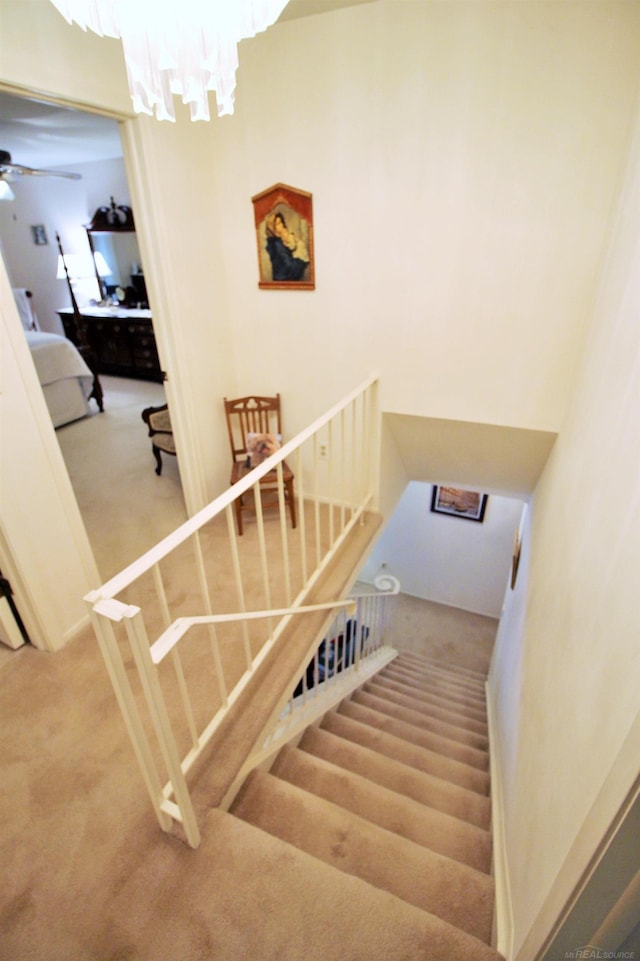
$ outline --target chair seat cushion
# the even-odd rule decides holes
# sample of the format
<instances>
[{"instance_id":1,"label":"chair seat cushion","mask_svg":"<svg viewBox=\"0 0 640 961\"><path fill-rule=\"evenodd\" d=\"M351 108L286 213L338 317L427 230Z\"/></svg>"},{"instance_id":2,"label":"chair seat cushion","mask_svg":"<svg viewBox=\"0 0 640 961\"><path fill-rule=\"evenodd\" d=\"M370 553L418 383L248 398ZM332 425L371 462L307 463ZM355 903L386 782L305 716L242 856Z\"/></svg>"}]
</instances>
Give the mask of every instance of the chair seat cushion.
<instances>
[{"instance_id":1,"label":"chair seat cushion","mask_svg":"<svg viewBox=\"0 0 640 961\"><path fill-rule=\"evenodd\" d=\"M156 447L165 452L174 454L176 453L176 449L174 437L172 433L167 433L159 432L152 435L152 444Z\"/></svg>"},{"instance_id":2,"label":"chair seat cushion","mask_svg":"<svg viewBox=\"0 0 640 961\"><path fill-rule=\"evenodd\" d=\"M233 485L246 476L251 472L253 468L247 468L244 461L237 461L233 463L231 475L230 484ZM260 481L261 485L274 485L277 481L277 474L275 469L266 474ZM282 463L283 482L286 483L293 479L293 473L286 463Z\"/></svg>"},{"instance_id":3,"label":"chair seat cushion","mask_svg":"<svg viewBox=\"0 0 640 961\"><path fill-rule=\"evenodd\" d=\"M168 409L161 408L149 414L148 419L149 427L155 432L164 432L171 433L172 427L170 416Z\"/></svg>"}]
</instances>

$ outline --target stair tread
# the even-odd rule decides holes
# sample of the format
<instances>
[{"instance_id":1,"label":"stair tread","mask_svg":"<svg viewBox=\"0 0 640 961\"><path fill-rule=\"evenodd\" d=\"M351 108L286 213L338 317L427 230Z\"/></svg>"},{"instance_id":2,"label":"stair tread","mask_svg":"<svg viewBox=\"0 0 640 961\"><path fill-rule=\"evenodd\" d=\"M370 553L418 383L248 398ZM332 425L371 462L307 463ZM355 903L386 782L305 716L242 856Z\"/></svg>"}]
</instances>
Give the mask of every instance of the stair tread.
<instances>
[{"instance_id":1,"label":"stair tread","mask_svg":"<svg viewBox=\"0 0 640 961\"><path fill-rule=\"evenodd\" d=\"M488 726L485 712L480 716L475 717L456 710L455 706L449 706L446 699L434 698L426 692L403 685L396 678L394 682L396 689L400 689L409 696L415 697L418 690L418 697L422 704L423 709L432 716L453 725L486 737L488 736ZM392 679L380 671L378 683L389 683Z\"/></svg>"},{"instance_id":2,"label":"stair tread","mask_svg":"<svg viewBox=\"0 0 640 961\"><path fill-rule=\"evenodd\" d=\"M412 670L409 666L399 662L395 659L387 665L385 669L380 674L395 678L406 685L443 694L453 702L467 703L486 711L486 695L484 690L473 690L464 685L459 684L454 680L443 678L433 673L423 674Z\"/></svg>"},{"instance_id":3,"label":"stair tread","mask_svg":"<svg viewBox=\"0 0 640 961\"><path fill-rule=\"evenodd\" d=\"M402 727L402 723L363 706L350 702L344 702L340 705L339 713L360 728L355 732L359 737L366 738L368 745L423 770L484 795L488 794L489 786L489 777L488 773L451 758L445 757L404 737L397 733Z\"/></svg>"},{"instance_id":4,"label":"stair tread","mask_svg":"<svg viewBox=\"0 0 640 961\"><path fill-rule=\"evenodd\" d=\"M396 660L400 663L407 666L412 670L427 675L436 675L473 690L484 691L487 678L485 674L480 672L475 672L431 658L405 651L400 651Z\"/></svg>"},{"instance_id":5,"label":"stair tread","mask_svg":"<svg viewBox=\"0 0 640 961\"><path fill-rule=\"evenodd\" d=\"M218 909L218 920L236 912L231 923L247 934L244 956L313 961L339 957L343 961L387 961L391 957L412 961L504 961L489 945L494 919L494 883L491 874L491 816L485 674L402 651L393 661L302 735L297 745L282 747L269 772L256 769L245 779L228 815L215 811L214 837L204 840L217 851L203 869L220 864L215 902L226 902L227 911ZM225 961L224 938L237 949L237 937L226 933L207 937L221 961ZM225 884L228 870L239 877L229 890ZM171 914L167 911L166 943L171 943ZM247 903L237 905L239 887Z\"/></svg>"},{"instance_id":6,"label":"stair tread","mask_svg":"<svg viewBox=\"0 0 640 961\"><path fill-rule=\"evenodd\" d=\"M396 703L369 691L367 685L367 689L357 689L350 698L351 702L367 707L393 718L415 729L418 740L411 739L431 749L486 771L488 767L488 751L474 747L430 729L427 716L419 712Z\"/></svg>"},{"instance_id":7,"label":"stair tread","mask_svg":"<svg viewBox=\"0 0 640 961\"><path fill-rule=\"evenodd\" d=\"M216 961L238 961L239 957L271 961L388 961L393 958L414 961L503 961L502 956L484 943L436 917L331 866L218 809L208 811L202 846L172 865L172 884L167 887L166 911L149 916L158 958L215 956ZM176 902L172 892L177 882L186 895ZM124 926L129 916L125 889L122 893ZM198 897L200 890L207 890L207 898ZM140 925L140 911L136 912L135 923ZM295 900L287 894L295 890Z\"/></svg>"},{"instance_id":8,"label":"stair tread","mask_svg":"<svg viewBox=\"0 0 640 961\"><path fill-rule=\"evenodd\" d=\"M332 729L311 727L306 731L298 745L299 749L306 751L360 775L375 783L443 812L485 829L489 829L491 809L489 798L406 764L343 736L348 719L334 714L331 725Z\"/></svg>"},{"instance_id":9,"label":"stair tread","mask_svg":"<svg viewBox=\"0 0 640 961\"><path fill-rule=\"evenodd\" d=\"M270 770L271 774L288 781L410 840L486 873L490 872L492 844L489 832L375 783L363 776L344 769L328 761L296 748L284 746Z\"/></svg>"},{"instance_id":10,"label":"stair tread","mask_svg":"<svg viewBox=\"0 0 640 961\"><path fill-rule=\"evenodd\" d=\"M405 683L416 687L425 693L429 692L444 697L451 702L452 706L456 704L467 704L481 711L487 711L487 700L484 692L470 691L452 683L435 678L430 675L423 677L412 670L406 665L392 661L387 667L387 673Z\"/></svg>"},{"instance_id":11,"label":"stair tread","mask_svg":"<svg viewBox=\"0 0 640 961\"><path fill-rule=\"evenodd\" d=\"M246 780L232 808L233 814L256 825L324 861L387 891L486 942L490 942L493 912L493 880L489 876L413 843L302 789L262 771L254 770Z\"/></svg>"},{"instance_id":12,"label":"stair tread","mask_svg":"<svg viewBox=\"0 0 640 961\"><path fill-rule=\"evenodd\" d=\"M407 689L408 696L422 698L430 693L436 696L442 696L451 703L451 710L455 710L457 704L466 704L476 709L484 716L487 712L487 703L485 698L463 694L461 698L455 700L450 697L446 688L440 687L435 688L426 684L422 684L414 675L403 669L401 665L395 666L395 661L392 661L374 676L379 680L386 678L388 683L400 684Z\"/></svg>"},{"instance_id":13,"label":"stair tread","mask_svg":"<svg viewBox=\"0 0 640 961\"><path fill-rule=\"evenodd\" d=\"M401 684L412 691L417 691L420 699L426 704L430 704L438 707L459 719L459 723L472 721L482 725L482 730L486 733L486 705L474 705L452 702L446 693L440 693L422 685L417 682L412 684L399 680L398 672L394 673L392 669L385 668L378 673L381 679L395 680L395 684Z\"/></svg>"},{"instance_id":14,"label":"stair tread","mask_svg":"<svg viewBox=\"0 0 640 961\"><path fill-rule=\"evenodd\" d=\"M398 660L411 663L417 667L427 671L432 670L436 670L447 676L453 677L466 681L479 687L483 687L486 682L486 673L459 665L418 654L408 651L400 651Z\"/></svg>"},{"instance_id":15,"label":"stair tread","mask_svg":"<svg viewBox=\"0 0 640 961\"><path fill-rule=\"evenodd\" d=\"M418 697L406 694L400 685L383 684L375 675L371 680L363 685L361 689L398 705L406 707L423 715L423 722L430 730L484 751L488 751L488 736L434 716Z\"/></svg>"}]
</instances>

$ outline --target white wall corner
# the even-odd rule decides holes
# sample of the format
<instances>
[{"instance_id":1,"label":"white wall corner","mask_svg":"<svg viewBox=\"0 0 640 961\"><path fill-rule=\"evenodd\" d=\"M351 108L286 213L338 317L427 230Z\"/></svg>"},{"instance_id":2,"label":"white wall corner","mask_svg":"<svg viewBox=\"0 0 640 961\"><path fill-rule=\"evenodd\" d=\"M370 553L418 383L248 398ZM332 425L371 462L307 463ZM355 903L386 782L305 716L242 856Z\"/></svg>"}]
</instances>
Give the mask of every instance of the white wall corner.
<instances>
[{"instance_id":1,"label":"white wall corner","mask_svg":"<svg viewBox=\"0 0 640 961\"><path fill-rule=\"evenodd\" d=\"M495 949L508 961L513 960L514 924L510 877L506 845L506 832L504 816L504 789L499 754L495 747L498 738L498 734L494 712L490 686L488 682L485 686L486 694L490 755L490 772L492 819L493 863L493 871L495 888L494 931Z\"/></svg>"},{"instance_id":2,"label":"white wall corner","mask_svg":"<svg viewBox=\"0 0 640 961\"><path fill-rule=\"evenodd\" d=\"M88 611L86 616L82 617L64 632L63 638L62 647L84 635L88 635L89 639L96 641L95 636L91 628L91 619Z\"/></svg>"}]
</instances>

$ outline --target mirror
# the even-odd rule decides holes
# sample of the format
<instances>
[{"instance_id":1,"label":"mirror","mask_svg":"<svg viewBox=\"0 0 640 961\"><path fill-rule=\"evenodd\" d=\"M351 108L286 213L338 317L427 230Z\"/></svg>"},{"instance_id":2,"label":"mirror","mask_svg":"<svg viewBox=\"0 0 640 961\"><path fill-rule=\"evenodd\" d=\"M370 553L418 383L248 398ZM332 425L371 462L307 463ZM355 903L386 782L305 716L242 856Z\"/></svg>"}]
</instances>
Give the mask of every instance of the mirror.
<instances>
[{"instance_id":1,"label":"mirror","mask_svg":"<svg viewBox=\"0 0 640 961\"><path fill-rule=\"evenodd\" d=\"M100 207L95 213L90 224L85 225L94 261L97 279L104 302L145 309L149 307L143 268L136 237L132 210L126 206L117 206L112 196L109 207Z\"/></svg>"}]
</instances>

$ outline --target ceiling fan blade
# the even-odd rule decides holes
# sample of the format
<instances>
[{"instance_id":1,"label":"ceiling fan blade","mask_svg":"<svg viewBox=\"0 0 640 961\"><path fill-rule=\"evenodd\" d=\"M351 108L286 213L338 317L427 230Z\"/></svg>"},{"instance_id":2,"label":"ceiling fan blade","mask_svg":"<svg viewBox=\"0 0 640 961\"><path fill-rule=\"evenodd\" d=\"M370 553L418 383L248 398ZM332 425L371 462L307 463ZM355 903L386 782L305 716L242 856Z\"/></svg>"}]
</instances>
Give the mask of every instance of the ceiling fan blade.
<instances>
[{"instance_id":1,"label":"ceiling fan blade","mask_svg":"<svg viewBox=\"0 0 640 961\"><path fill-rule=\"evenodd\" d=\"M76 180L81 179L81 174L57 170L32 168L27 166L13 163L11 159L11 155L5 150L0 150L0 178L9 175L5 178L8 179L14 174L18 175L53 176Z\"/></svg>"},{"instance_id":2,"label":"ceiling fan blade","mask_svg":"<svg viewBox=\"0 0 640 961\"><path fill-rule=\"evenodd\" d=\"M0 164L0 171L10 173L21 175L38 176L50 176L76 180L81 179L81 174L57 170L32 168L22 165L10 163Z\"/></svg>"}]
</instances>

